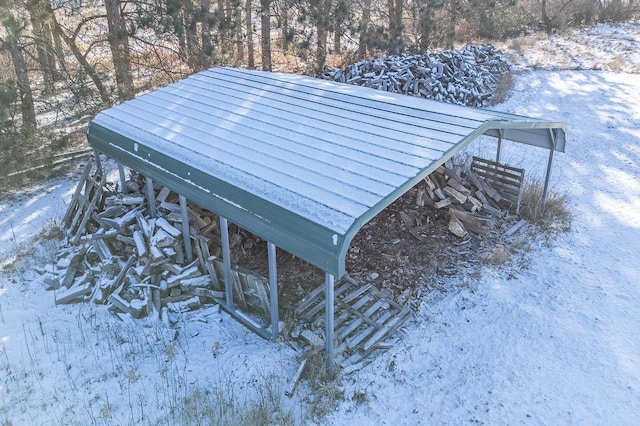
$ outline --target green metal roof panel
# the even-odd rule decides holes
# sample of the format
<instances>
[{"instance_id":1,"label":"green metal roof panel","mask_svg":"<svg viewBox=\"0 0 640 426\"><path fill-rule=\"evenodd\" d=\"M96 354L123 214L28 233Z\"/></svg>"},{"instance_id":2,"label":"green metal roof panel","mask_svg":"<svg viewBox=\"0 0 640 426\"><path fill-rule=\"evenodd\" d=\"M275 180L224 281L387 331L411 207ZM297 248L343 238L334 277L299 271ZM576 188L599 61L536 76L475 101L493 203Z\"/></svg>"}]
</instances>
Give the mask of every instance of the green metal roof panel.
<instances>
[{"instance_id":1,"label":"green metal roof panel","mask_svg":"<svg viewBox=\"0 0 640 426\"><path fill-rule=\"evenodd\" d=\"M88 138L91 146L248 230L337 277L344 275L345 254L351 240L360 227L429 173L481 134L497 135L528 144L564 150L565 125L520 116L447 104L296 75L223 68L213 68L101 112L89 123Z\"/></svg>"}]
</instances>

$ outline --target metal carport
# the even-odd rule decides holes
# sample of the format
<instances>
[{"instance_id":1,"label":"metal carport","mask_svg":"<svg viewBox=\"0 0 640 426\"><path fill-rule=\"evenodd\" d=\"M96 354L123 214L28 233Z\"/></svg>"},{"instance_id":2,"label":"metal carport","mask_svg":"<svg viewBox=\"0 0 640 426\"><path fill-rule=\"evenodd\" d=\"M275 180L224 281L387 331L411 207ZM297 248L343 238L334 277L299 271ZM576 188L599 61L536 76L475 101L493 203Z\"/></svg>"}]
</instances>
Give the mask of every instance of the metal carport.
<instances>
[{"instance_id":1,"label":"metal carport","mask_svg":"<svg viewBox=\"0 0 640 426\"><path fill-rule=\"evenodd\" d=\"M365 223L476 138L484 135L549 149L549 161L545 191L554 151L564 152L567 131L564 124L509 114L454 105L295 75L226 68L213 68L101 112L90 123L87 135L92 147L165 186L220 216L222 228L226 228L225 218L269 242L270 279L275 281L275 245L323 270L326 276L327 354L331 366L333 353L333 283L345 274L345 257L352 238ZM231 286L227 286L226 309L233 310ZM278 335L276 323L271 337Z\"/></svg>"}]
</instances>

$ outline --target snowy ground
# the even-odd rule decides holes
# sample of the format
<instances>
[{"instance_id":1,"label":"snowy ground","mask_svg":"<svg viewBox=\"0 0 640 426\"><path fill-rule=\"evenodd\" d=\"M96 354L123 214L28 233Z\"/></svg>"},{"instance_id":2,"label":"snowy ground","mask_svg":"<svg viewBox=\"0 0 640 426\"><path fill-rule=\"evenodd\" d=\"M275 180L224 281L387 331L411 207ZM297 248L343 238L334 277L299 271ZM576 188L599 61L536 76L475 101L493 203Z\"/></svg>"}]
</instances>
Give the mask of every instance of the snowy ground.
<instances>
[{"instance_id":1,"label":"snowy ground","mask_svg":"<svg viewBox=\"0 0 640 426\"><path fill-rule=\"evenodd\" d=\"M549 248L541 243L532 248L529 268L511 280L493 267L485 266L479 279L460 277L453 280L462 290L426 299L413 324L405 327L406 337L390 351L345 382L352 401L344 402L328 423L336 424L602 424L635 425L640 407L640 98L640 75L617 74L588 71L536 72L520 75L512 98L500 108L509 112L548 117L555 116L569 124L570 137L566 154L555 157L555 188L570 193L574 211L573 232L558 237Z\"/></svg>"},{"instance_id":2,"label":"snowy ground","mask_svg":"<svg viewBox=\"0 0 640 426\"><path fill-rule=\"evenodd\" d=\"M518 75L513 96L498 109L564 121L570 130L566 154L556 154L553 173L556 190L569 192L574 214L572 232L560 235L547 245L543 240L532 242L527 268L510 279L503 269L485 265L480 275L452 277L447 292L430 294L415 317L396 336L393 348L375 357L371 364L342 378L345 399L325 422L329 424L555 424L634 425L640 408L640 96L640 75L594 71L534 71ZM86 305L54 306L53 293L44 291L33 270L50 262L56 248L50 240L38 246L28 243L41 227L50 224L62 213L74 187L73 179L48 182L46 195L36 188L25 195L0 199L0 264L8 268L0 280L0 425L53 424L187 424L195 417L185 417L184 406L195 413L207 404L221 407L223 401L235 400L234 409L242 410L245 401L258 398L294 411L299 423L310 423L302 408L309 392L305 385L292 400L282 396L282 388L298 366L299 354L284 342L272 344L253 335L213 307L185 316L176 330L148 321L119 322L102 307ZM509 153L513 161L535 166L545 163L545 155Z\"/></svg>"}]
</instances>

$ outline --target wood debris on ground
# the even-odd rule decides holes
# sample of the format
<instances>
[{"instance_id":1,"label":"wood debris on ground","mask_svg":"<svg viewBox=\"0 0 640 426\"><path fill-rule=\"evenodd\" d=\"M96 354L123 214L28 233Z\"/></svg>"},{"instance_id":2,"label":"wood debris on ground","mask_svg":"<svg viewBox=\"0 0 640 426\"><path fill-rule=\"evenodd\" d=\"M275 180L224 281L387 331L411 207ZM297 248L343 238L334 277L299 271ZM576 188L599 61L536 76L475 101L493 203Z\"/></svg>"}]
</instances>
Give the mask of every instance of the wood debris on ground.
<instances>
[{"instance_id":1,"label":"wood debris on ground","mask_svg":"<svg viewBox=\"0 0 640 426\"><path fill-rule=\"evenodd\" d=\"M451 103L479 107L487 105L499 84L501 76L511 70L512 66L508 59L497 49L490 45L471 45L461 50L449 49L436 54L407 54L381 57L377 59L367 59L351 65L345 69L325 68L318 76L324 79L373 88L390 92L406 94Z\"/></svg>"}]
</instances>

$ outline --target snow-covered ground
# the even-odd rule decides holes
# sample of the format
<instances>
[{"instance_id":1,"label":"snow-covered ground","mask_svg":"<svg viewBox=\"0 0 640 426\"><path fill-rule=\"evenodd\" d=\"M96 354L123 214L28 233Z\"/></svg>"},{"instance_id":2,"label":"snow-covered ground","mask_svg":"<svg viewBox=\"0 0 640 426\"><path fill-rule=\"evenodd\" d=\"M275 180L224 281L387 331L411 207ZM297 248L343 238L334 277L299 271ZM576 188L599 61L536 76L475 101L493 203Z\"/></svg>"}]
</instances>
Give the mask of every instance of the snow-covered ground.
<instances>
[{"instance_id":1,"label":"snow-covered ground","mask_svg":"<svg viewBox=\"0 0 640 426\"><path fill-rule=\"evenodd\" d=\"M499 108L510 112L562 119L570 128L566 153L555 156L554 171L556 190L569 192L574 216L572 232L559 236L549 247L542 243L532 247L529 267L511 279L490 265L484 267L480 278L457 277L451 282L461 289L426 299L413 323L405 326L405 337L392 349L344 382L350 397L329 420L331 424L558 424L637 425L640 408L640 97L640 75L603 73L590 71L536 72L519 75L512 98Z\"/></svg>"},{"instance_id":2,"label":"snow-covered ground","mask_svg":"<svg viewBox=\"0 0 640 426\"><path fill-rule=\"evenodd\" d=\"M369 365L341 378L345 398L323 423L340 425L367 424L562 424L635 425L640 411L640 96L640 74L592 71L534 71L518 75L512 97L498 108L506 111L564 121L570 130L566 154L556 154L552 179L556 190L568 192L574 217L571 231L546 244L544 239L533 241L526 259L529 267L513 275L487 263L479 275L451 277L444 293L434 292L424 299L418 313L394 336L392 349L377 355ZM26 195L0 201L0 264L9 265L0 279L0 424L188 424L204 406L224 406L223 401L236 401L228 410L242 410L249 399L293 411L299 423L311 423L303 411L310 392L304 382L293 399L283 396L283 388L296 370L300 355L285 342L273 344L259 338L213 307L186 315L175 330L147 320L122 322L109 315L103 307L88 305L54 306L52 293L44 290L33 269L51 262L56 249L50 240L38 246L28 243L41 227L61 216L75 186L73 179L47 183L47 195L37 188ZM528 165L545 164L546 155L510 153L513 159ZM29 255L14 256L16 248ZM629 34L623 25L618 33Z\"/></svg>"}]
</instances>

